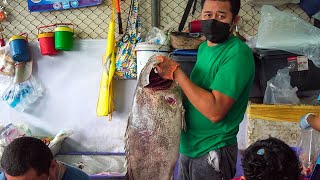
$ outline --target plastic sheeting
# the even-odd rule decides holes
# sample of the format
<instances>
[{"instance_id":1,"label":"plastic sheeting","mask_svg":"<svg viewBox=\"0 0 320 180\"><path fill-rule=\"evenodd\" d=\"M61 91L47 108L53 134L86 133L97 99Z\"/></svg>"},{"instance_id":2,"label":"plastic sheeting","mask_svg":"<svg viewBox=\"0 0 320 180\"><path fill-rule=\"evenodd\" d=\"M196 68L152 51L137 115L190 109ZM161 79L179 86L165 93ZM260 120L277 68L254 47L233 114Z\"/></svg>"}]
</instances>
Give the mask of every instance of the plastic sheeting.
<instances>
[{"instance_id":1,"label":"plastic sheeting","mask_svg":"<svg viewBox=\"0 0 320 180\"><path fill-rule=\"evenodd\" d=\"M75 166L81 169L85 172L90 175L99 174L108 174L113 175L111 174L125 175L126 171L125 164L125 156L114 156L93 155L86 155L82 154L84 155L59 155L55 156L55 159L70 165Z\"/></svg>"},{"instance_id":2,"label":"plastic sheeting","mask_svg":"<svg viewBox=\"0 0 320 180\"><path fill-rule=\"evenodd\" d=\"M276 74L272 79L267 82L267 86L264 97L263 102L265 104L299 104L300 102L299 98L297 97L296 93L298 90L297 86L293 88L290 83L291 78L289 74L289 68L285 68L283 69L279 69Z\"/></svg>"},{"instance_id":3,"label":"plastic sheeting","mask_svg":"<svg viewBox=\"0 0 320 180\"><path fill-rule=\"evenodd\" d=\"M280 11L272 6L266 5L261 8L261 18L258 30L256 46L258 48L273 49L277 49L286 51L291 52L296 54L305 55L308 59L312 60L317 67L320 67L320 30L307 22L296 16L292 14L285 12Z\"/></svg>"}]
</instances>

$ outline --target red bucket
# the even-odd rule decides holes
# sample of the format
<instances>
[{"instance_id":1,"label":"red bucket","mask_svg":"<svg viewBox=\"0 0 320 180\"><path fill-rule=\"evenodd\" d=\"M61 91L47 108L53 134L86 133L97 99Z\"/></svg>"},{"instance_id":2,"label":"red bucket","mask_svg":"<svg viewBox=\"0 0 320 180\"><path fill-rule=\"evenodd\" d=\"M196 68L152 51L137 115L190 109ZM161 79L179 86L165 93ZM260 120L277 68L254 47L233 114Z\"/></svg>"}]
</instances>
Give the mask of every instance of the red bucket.
<instances>
[{"instance_id":1,"label":"red bucket","mask_svg":"<svg viewBox=\"0 0 320 180\"><path fill-rule=\"evenodd\" d=\"M55 55L59 52L55 49L54 40L54 33L52 32L44 32L46 33L42 33L38 34L38 39L40 46L41 54L44 55Z\"/></svg>"}]
</instances>

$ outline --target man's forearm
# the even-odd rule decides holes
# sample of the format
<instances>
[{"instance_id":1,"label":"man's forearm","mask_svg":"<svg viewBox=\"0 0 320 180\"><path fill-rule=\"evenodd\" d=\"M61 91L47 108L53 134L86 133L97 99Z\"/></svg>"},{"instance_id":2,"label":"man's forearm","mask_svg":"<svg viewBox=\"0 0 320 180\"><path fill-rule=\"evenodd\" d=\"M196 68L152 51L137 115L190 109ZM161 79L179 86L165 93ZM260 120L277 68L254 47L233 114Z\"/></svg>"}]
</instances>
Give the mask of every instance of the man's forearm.
<instances>
[{"instance_id":1,"label":"man's forearm","mask_svg":"<svg viewBox=\"0 0 320 180\"><path fill-rule=\"evenodd\" d=\"M184 93L195 108L199 111L205 116L213 122L217 122L222 118L216 112L220 111L221 106L218 105L215 97L213 93L206 90L194 84L180 68L179 68L175 71L174 76L174 78L177 83L178 81L179 86L180 86Z\"/></svg>"}]
</instances>

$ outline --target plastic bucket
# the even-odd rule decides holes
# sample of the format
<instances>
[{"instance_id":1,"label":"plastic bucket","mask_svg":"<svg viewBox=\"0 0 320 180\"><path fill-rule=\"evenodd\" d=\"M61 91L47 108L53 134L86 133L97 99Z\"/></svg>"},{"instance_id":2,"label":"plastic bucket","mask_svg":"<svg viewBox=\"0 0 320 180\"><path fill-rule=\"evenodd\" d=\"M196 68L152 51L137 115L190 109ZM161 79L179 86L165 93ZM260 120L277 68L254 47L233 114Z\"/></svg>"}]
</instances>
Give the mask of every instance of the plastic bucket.
<instances>
[{"instance_id":1,"label":"plastic bucket","mask_svg":"<svg viewBox=\"0 0 320 180\"><path fill-rule=\"evenodd\" d=\"M10 51L11 56L14 61L21 62L25 62L30 60L30 52L27 39L27 36L23 36L21 33L21 35L17 35L13 36L9 39Z\"/></svg>"},{"instance_id":2,"label":"plastic bucket","mask_svg":"<svg viewBox=\"0 0 320 180\"><path fill-rule=\"evenodd\" d=\"M45 32L47 33L42 33L38 34L38 39L40 46L40 50L42 55L54 55L58 53L58 52L55 48L54 33L52 32Z\"/></svg>"},{"instance_id":3,"label":"plastic bucket","mask_svg":"<svg viewBox=\"0 0 320 180\"><path fill-rule=\"evenodd\" d=\"M168 56L168 55L170 51L170 47L169 46L153 44L143 43L137 43L135 49L137 56L137 77L139 77L141 71L148 61L151 56L156 55L161 55Z\"/></svg>"},{"instance_id":4,"label":"plastic bucket","mask_svg":"<svg viewBox=\"0 0 320 180\"><path fill-rule=\"evenodd\" d=\"M74 35L73 29L67 26L61 26L56 28L55 29L54 37L55 41L55 49L58 50L68 51L72 49L73 47L73 33Z\"/></svg>"}]
</instances>

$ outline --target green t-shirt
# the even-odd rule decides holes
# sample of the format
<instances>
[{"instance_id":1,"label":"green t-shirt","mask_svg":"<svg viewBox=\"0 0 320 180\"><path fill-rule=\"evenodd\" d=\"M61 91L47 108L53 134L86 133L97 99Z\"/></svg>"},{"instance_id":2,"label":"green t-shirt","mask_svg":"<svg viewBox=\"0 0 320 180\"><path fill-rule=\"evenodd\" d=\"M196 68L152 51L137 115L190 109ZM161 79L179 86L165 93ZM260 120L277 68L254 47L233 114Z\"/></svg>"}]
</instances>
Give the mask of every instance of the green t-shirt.
<instances>
[{"instance_id":1,"label":"green t-shirt","mask_svg":"<svg viewBox=\"0 0 320 180\"><path fill-rule=\"evenodd\" d=\"M249 47L235 36L231 36L228 40L223 43L211 47L207 45L207 41L201 44L198 51L197 61L193 70L190 76L191 81L202 88L210 92L215 90L228 96L236 101L224 118L219 123L213 123L196 109L189 100L185 100L184 105L186 112L185 118L187 128L186 132L182 130L180 148L180 152L188 157L195 158L199 157L213 150L236 143L237 139L236 136L239 130L239 125L243 119L248 102L249 94L253 83L255 67L252 51Z\"/></svg>"}]
</instances>

